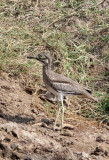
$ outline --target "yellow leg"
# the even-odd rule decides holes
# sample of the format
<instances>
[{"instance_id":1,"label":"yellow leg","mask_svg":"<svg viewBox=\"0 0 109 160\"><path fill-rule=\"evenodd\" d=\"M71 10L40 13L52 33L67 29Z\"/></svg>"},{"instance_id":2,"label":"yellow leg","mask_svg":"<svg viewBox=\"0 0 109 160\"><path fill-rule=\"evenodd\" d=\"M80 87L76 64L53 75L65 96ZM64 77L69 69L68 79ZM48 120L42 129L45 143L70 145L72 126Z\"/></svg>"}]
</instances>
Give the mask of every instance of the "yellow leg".
<instances>
[{"instance_id":1,"label":"yellow leg","mask_svg":"<svg viewBox=\"0 0 109 160\"><path fill-rule=\"evenodd\" d=\"M63 101L63 96L61 99L62 108L61 113L61 131L62 133L64 119L64 109L65 111Z\"/></svg>"},{"instance_id":2,"label":"yellow leg","mask_svg":"<svg viewBox=\"0 0 109 160\"><path fill-rule=\"evenodd\" d=\"M55 131L56 126L57 122L61 109L58 97L57 98L58 106L58 110L55 121L53 129Z\"/></svg>"}]
</instances>

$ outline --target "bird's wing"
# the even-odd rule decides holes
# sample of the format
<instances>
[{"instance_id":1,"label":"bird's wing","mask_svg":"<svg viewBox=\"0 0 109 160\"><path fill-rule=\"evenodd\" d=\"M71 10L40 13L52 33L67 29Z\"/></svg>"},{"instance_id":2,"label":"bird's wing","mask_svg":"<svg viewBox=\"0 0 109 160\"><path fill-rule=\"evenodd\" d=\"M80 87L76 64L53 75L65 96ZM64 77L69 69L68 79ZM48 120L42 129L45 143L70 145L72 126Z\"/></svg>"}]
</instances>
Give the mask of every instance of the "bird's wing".
<instances>
[{"instance_id":1,"label":"bird's wing","mask_svg":"<svg viewBox=\"0 0 109 160\"><path fill-rule=\"evenodd\" d=\"M69 78L60 74L58 74L53 72L49 74L50 76L49 78L51 79L51 83L50 81L52 87L57 91L59 92L63 92L65 94L69 94L80 95L84 95L86 97L91 99L95 101L99 101L91 95L91 91L83 87L76 82Z\"/></svg>"},{"instance_id":2,"label":"bird's wing","mask_svg":"<svg viewBox=\"0 0 109 160\"><path fill-rule=\"evenodd\" d=\"M49 74L48 73L50 80L51 78L51 84L53 88L59 92L62 92L66 94L74 94L78 95L82 94L82 91L85 90L85 89L76 82L69 78L63 75L52 72Z\"/></svg>"},{"instance_id":3,"label":"bird's wing","mask_svg":"<svg viewBox=\"0 0 109 160\"><path fill-rule=\"evenodd\" d=\"M74 81L71 79L61 74L55 73L51 71L49 72L51 73L48 73L49 78L54 82L65 83L70 83L68 84L72 83L71 84L73 83L74 85L79 84L75 81Z\"/></svg>"},{"instance_id":4,"label":"bird's wing","mask_svg":"<svg viewBox=\"0 0 109 160\"><path fill-rule=\"evenodd\" d=\"M52 84L51 84L54 89L60 93L68 94L81 95L82 94L80 89L76 86L72 86L72 85L68 83L64 83L60 82L62 83L58 82L54 81L56 82L52 82Z\"/></svg>"}]
</instances>

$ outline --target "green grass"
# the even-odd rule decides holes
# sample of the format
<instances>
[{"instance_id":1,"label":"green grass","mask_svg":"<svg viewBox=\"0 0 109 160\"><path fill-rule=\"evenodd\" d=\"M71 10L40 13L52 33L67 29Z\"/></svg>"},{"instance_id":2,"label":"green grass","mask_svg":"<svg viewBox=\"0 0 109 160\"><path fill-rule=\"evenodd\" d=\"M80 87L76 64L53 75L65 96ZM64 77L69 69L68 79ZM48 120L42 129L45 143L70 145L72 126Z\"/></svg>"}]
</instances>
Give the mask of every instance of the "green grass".
<instances>
[{"instance_id":1,"label":"green grass","mask_svg":"<svg viewBox=\"0 0 109 160\"><path fill-rule=\"evenodd\" d=\"M103 97L101 101L101 104L99 108L101 109L104 114L109 114L109 93L107 92Z\"/></svg>"},{"instance_id":2,"label":"green grass","mask_svg":"<svg viewBox=\"0 0 109 160\"><path fill-rule=\"evenodd\" d=\"M17 76L21 74L25 76L27 74L36 74L39 78L41 74L40 72L39 74L40 66L36 65L34 61L29 61L25 58L29 55L34 55L42 51L48 52L55 57L56 60L59 67L58 68L54 68L56 72L62 73L88 87L93 91L93 94L102 99L102 95L105 96L108 86L109 71L105 69L109 61L109 54L108 56L109 46L108 44L109 40L109 26L108 28L109 20L109 15L107 7L103 7L94 1L91 0L87 1L83 0L79 1L74 0L64 1L42 1L38 5L36 1L21 0L23 1L0 0L0 5L0 61L1 69L4 71ZM108 102L109 101L104 98L106 100L101 100L101 108L103 108L104 113L107 117L109 112L105 112ZM88 110L87 117L91 114ZM98 107L98 104L95 104L95 108ZM102 112L98 112L98 116L101 113L102 116Z\"/></svg>"},{"instance_id":3,"label":"green grass","mask_svg":"<svg viewBox=\"0 0 109 160\"><path fill-rule=\"evenodd\" d=\"M103 123L107 123L108 126L109 124L109 93L107 90L107 92L103 97L100 104L98 106L98 113L100 114L100 118L101 118Z\"/></svg>"},{"instance_id":4,"label":"green grass","mask_svg":"<svg viewBox=\"0 0 109 160\"><path fill-rule=\"evenodd\" d=\"M44 102L44 107L46 110L47 115L50 117L54 116L56 113L56 109L53 108L51 104L52 103L46 102Z\"/></svg>"}]
</instances>

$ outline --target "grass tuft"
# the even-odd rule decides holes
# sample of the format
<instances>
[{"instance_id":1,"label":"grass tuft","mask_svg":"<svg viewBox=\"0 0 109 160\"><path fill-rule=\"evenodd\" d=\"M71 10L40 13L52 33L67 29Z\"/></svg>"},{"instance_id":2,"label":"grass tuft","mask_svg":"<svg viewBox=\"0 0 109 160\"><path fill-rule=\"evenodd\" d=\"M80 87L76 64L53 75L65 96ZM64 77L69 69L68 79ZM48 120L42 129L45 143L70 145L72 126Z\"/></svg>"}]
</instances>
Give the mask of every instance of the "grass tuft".
<instances>
[{"instance_id":1,"label":"grass tuft","mask_svg":"<svg viewBox=\"0 0 109 160\"><path fill-rule=\"evenodd\" d=\"M108 84L109 74L109 21L108 2L104 1L100 3L90 0L89 1L81 0L79 1L75 0L63 1L65 0L57 1L49 1L17 0L1 0L0 3L0 70L8 73L14 76L18 76L25 77L25 83L28 83L26 76L29 77L28 82L32 77L32 85L35 86L36 85L36 78L40 82L41 78L41 65L34 61L29 61L25 58L29 55L35 55L40 52L43 51L49 52L55 61L55 71L66 75L71 78L78 81L82 85L83 85L92 90L93 94L97 96L101 101L101 105L89 103L81 104L84 109L84 111L80 114L84 115L83 112L88 116L86 117L91 117L91 112L93 117L95 115L95 119L100 113L102 119L102 113L108 117L108 99L106 95L107 89L109 86ZM96 114L92 113L92 111L87 109L87 105L91 108L95 107L94 112L98 112ZM96 110L101 108L102 112ZM49 107L46 108L49 110ZM35 81L34 77L36 77Z\"/></svg>"}]
</instances>

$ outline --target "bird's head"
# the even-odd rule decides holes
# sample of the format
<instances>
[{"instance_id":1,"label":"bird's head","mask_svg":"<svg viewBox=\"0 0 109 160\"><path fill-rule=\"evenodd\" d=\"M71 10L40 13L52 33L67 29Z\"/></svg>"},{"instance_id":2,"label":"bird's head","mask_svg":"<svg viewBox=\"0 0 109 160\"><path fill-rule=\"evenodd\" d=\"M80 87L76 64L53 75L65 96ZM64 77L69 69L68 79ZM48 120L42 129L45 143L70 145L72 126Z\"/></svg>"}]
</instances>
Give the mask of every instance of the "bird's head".
<instances>
[{"instance_id":1,"label":"bird's head","mask_svg":"<svg viewBox=\"0 0 109 160\"><path fill-rule=\"evenodd\" d=\"M30 59L34 59L38 60L44 64L51 64L52 63L52 59L51 59L50 55L49 55L46 53L39 53L38 55L34 57L30 56L26 57Z\"/></svg>"}]
</instances>

